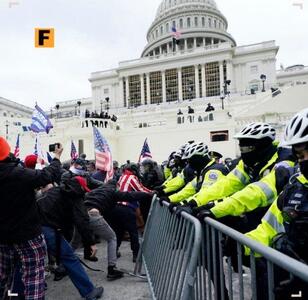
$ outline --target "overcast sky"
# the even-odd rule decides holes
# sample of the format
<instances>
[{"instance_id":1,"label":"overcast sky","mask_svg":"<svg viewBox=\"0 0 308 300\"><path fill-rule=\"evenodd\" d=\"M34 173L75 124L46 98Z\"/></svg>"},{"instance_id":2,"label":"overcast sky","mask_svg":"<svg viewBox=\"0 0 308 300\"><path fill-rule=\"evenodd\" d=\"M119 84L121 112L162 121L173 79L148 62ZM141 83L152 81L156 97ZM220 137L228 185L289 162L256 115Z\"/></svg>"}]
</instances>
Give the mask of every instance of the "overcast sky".
<instances>
[{"instance_id":1,"label":"overcast sky","mask_svg":"<svg viewBox=\"0 0 308 300\"><path fill-rule=\"evenodd\" d=\"M55 105L55 101L63 101L92 96L88 79L91 72L117 67L119 61L138 58L146 44L146 33L155 16L160 0L28 0L0 0L0 96L32 107L36 101L46 110ZM280 47L277 60L277 69L282 63L285 67L294 64L303 64L308 65L308 0L216 0L218 7L227 18L229 23L229 30L239 45L251 44L274 39ZM54 49L39 49L34 47L34 27L51 27L56 29L56 44Z\"/></svg>"}]
</instances>

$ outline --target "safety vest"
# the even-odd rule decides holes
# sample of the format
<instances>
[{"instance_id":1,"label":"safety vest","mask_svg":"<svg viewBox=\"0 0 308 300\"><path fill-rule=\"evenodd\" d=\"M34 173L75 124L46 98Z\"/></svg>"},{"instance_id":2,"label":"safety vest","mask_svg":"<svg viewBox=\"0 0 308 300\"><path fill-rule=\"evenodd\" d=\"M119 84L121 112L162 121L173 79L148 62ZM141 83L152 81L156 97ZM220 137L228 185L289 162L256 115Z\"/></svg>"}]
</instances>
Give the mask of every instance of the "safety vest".
<instances>
[{"instance_id":1,"label":"safety vest","mask_svg":"<svg viewBox=\"0 0 308 300\"><path fill-rule=\"evenodd\" d=\"M250 238L259 242L267 246L272 246L273 241L276 236L280 234L285 233L287 228L282 214L283 208L286 204L291 207L297 205L299 200L302 201L308 201L308 180L302 175L300 174L295 176L293 180L291 179L289 184L285 188L278 198L278 199L274 201L265 215L262 219L261 224L254 230L245 234ZM249 255L251 249L245 246L245 255ZM259 254L255 254L255 256L259 257Z\"/></svg>"},{"instance_id":2,"label":"safety vest","mask_svg":"<svg viewBox=\"0 0 308 300\"><path fill-rule=\"evenodd\" d=\"M271 172L274 167L280 160L277 151L261 170L258 172L258 177L252 178L249 174L245 169L244 163L241 159L238 164L234 170L230 172L227 176L218 181L207 189L201 191L195 195L191 198L200 206L205 205L211 201L220 200L232 195L252 183L254 183L250 189L249 198L258 196L260 192L267 194L274 192L268 190L271 188L266 186L266 182L260 182L260 180ZM292 165L292 162L284 161L280 164L283 165L288 166ZM272 202L276 195L270 195L273 197Z\"/></svg>"},{"instance_id":3,"label":"safety vest","mask_svg":"<svg viewBox=\"0 0 308 300\"><path fill-rule=\"evenodd\" d=\"M215 159L212 159L205 167L201 172L201 174L195 178L190 182L181 190L179 192L169 196L171 203L177 203L187 199L197 193L202 189L207 188L226 175L227 175L228 171L226 167L222 164L215 163Z\"/></svg>"}]
</instances>

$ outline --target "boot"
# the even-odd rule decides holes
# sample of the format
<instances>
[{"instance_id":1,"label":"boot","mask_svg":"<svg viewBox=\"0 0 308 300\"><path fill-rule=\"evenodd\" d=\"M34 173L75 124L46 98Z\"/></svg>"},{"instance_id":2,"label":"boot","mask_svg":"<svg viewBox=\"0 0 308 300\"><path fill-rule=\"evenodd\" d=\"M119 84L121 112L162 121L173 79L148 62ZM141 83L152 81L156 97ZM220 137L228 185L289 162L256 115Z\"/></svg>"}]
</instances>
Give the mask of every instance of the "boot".
<instances>
[{"instance_id":1,"label":"boot","mask_svg":"<svg viewBox=\"0 0 308 300\"><path fill-rule=\"evenodd\" d=\"M108 266L108 270L107 279L111 280L115 280L120 278L124 276L123 275L124 273L116 269L115 270L115 266Z\"/></svg>"},{"instance_id":2,"label":"boot","mask_svg":"<svg viewBox=\"0 0 308 300\"><path fill-rule=\"evenodd\" d=\"M92 257L91 254L91 248L89 247L84 247L84 259L94 262L97 262L98 260L99 259L95 256Z\"/></svg>"},{"instance_id":3,"label":"boot","mask_svg":"<svg viewBox=\"0 0 308 300\"><path fill-rule=\"evenodd\" d=\"M93 291L86 296L85 295L85 300L94 300L99 299L101 298L104 291L104 288L102 287L96 287L98 288L94 288Z\"/></svg>"}]
</instances>

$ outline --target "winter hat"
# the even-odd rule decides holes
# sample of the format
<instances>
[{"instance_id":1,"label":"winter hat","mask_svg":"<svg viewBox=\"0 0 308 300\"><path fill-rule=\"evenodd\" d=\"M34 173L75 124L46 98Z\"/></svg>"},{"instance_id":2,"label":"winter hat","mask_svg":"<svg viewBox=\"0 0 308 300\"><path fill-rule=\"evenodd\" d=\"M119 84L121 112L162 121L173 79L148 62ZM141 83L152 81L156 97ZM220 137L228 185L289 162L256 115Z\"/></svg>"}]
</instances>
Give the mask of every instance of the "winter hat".
<instances>
[{"instance_id":1,"label":"winter hat","mask_svg":"<svg viewBox=\"0 0 308 300\"><path fill-rule=\"evenodd\" d=\"M86 192L90 192L91 191L87 185L86 179L80 176L75 176L77 177L74 177L78 182L79 183L81 187L83 187Z\"/></svg>"},{"instance_id":2,"label":"winter hat","mask_svg":"<svg viewBox=\"0 0 308 300\"><path fill-rule=\"evenodd\" d=\"M8 157L10 152L10 147L6 140L2 137L0 137L0 161L2 161Z\"/></svg>"},{"instance_id":3,"label":"winter hat","mask_svg":"<svg viewBox=\"0 0 308 300\"><path fill-rule=\"evenodd\" d=\"M35 168L37 161L37 157L38 159L37 155L32 154L27 156L26 157L24 161L25 166L26 168L35 169Z\"/></svg>"}]
</instances>

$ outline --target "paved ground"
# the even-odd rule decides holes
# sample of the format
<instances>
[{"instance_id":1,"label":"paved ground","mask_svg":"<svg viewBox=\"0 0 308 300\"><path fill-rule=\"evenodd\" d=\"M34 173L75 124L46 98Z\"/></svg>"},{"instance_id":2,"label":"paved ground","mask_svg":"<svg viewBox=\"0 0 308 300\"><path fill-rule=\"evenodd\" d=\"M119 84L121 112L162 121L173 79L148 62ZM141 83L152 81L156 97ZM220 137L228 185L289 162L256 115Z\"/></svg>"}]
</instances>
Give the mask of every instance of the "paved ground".
<instances>
[{"instance_id":1,"label":"paved ground","mask_svg":"<svg viewBox=\"0 0 308 300\"><path fill-rule=\"evenodd\" d=\"M134 277L126 275L121 279L113 281L107 281L106 276L106 272L97 272L86 270L93 282L97 286L102 285L105 290L104 295L102 299L107 300L140 300L151 299L147 281ZM53 275L47 280L48 288L46 295L46 300L76 300L81 299L76 289L73 285L68 277L65 278L58 282L53 282ZM132 256L129 242L123 242L120 249L122 256L119 258L117 267L132 271L134 268L134 264L132 261ZM99 262L93 263L86 261L91 267L106 271L107 267L107 262L106 257L107 251L105 241L98 245L98 252Z\"/></svg>"}]
</instances>

